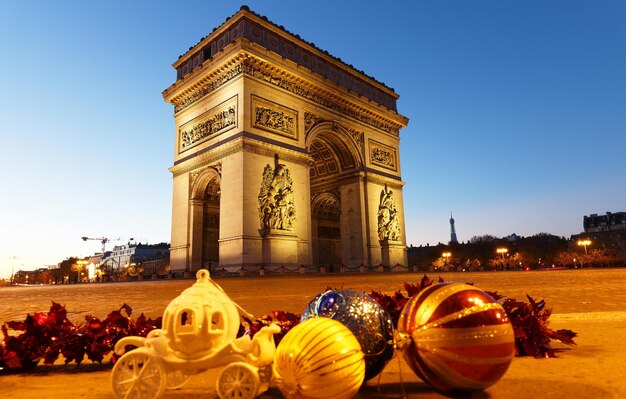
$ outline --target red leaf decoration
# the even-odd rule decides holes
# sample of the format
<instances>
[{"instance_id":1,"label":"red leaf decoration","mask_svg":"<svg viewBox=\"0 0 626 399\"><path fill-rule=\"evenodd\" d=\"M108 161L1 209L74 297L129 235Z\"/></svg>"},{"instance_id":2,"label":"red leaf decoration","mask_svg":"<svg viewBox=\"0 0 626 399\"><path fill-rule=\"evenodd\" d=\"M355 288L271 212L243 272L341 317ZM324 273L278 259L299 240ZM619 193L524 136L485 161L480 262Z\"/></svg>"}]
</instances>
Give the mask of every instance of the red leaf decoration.
<instances>
[{"instance_id":1,"label":"red leaf decoration","mask_svg":"<svg viewBox=\"0 0 626 399\"><path fill-rule=\"evenodd\" d=\"M118 311L111 312L104 321L89 315L85 317L85 323L77 326L73 325L67 317L67 312L64 306L52 301L52 305L48 313L36 313L27 316L24 322L11 321L3 324L2 329L4 337L4 345L0 344L0 367L20 367L25 370L35 367L42 359L45 365L50 365L56 362L60 354L64 356L66 364L72 362L79 364L84 360L85 356L91 361L100 362L112 351L116 342L123 337L131 335L146 336L152 329L161 327L161 318L155 319L146 318L143 314L134 322L130 317L133 309L125 303ZM16 336L9 336L8 328L23 332ZM122 310L127 316L123 316Z\"/></svg>"}]
</instances>

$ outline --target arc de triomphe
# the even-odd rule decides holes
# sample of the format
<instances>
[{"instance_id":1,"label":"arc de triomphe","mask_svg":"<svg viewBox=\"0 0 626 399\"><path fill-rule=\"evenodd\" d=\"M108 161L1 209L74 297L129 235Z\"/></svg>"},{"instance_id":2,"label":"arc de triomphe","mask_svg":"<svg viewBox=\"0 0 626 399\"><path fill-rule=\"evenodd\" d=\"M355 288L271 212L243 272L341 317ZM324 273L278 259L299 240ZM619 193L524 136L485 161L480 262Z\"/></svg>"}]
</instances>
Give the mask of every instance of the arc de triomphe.
<instances>
[{"instance_id":1,"label":"arc de triomphe","mask_svg":"<svg viewBox=\"0 0 626 399\"><path fill-rule=\"evenodd\" d=\"M174 272L193 271L210 265L231 270L256 269L261 266L324 265L328 267L347 266L406 265L405 222L399 156L399 130L407 125L408 119L396 111L397 94L390 88L242 6L243 8L173 63L178 80L163 92L164 100L173 105L176 130L174 142L172 231L170 268Z\"/></svg>"}]
</instances>

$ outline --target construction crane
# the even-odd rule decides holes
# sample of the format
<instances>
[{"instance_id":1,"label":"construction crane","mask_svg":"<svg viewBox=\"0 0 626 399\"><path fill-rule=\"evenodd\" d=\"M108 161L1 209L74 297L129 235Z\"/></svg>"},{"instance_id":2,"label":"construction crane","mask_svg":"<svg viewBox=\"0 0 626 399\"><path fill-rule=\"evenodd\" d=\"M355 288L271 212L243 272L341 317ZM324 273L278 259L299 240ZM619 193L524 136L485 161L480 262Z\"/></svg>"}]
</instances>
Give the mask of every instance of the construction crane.
<instances>
[{"instance_id":1,"label":"construction crane","mask_svg":"<svg viewBox=\"0 0 626 399\"><path fill-rule=\"evenodd\" d=\"M84 241L93 240L101 241L102 245L102 253L104 257L106 243L116 241L123 241L127 240L119 237L113 238L102 237L98 237L94 238L84 236L80 238ZM128 241L134 241L134 238L129 238Z\"/></svg>"},{"instance_id":2,"label":"construction crane","mask_svg":"<svg viewBox=\"0 0 626 399\"><path fill-rule=\"evenodd\" d=\"M110 239L106 237L101 237L93 238L84 236L80 238L84 241L93 240L95 240L100 241L102 244L102 253L104 257L105 251L105 247L107 242L114 241L118 241L122 239L118 238Z\"/></svg>"}]
</instances>

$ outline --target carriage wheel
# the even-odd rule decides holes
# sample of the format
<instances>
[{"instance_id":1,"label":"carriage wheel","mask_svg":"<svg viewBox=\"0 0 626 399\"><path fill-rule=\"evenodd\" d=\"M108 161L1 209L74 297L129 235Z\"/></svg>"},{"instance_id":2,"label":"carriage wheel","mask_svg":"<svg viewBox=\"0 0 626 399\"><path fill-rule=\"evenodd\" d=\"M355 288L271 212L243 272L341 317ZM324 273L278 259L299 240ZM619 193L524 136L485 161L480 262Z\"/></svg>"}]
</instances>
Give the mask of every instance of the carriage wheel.
<instances>
[{"instance_id":1,"label":"carriage wheel","mask_svg":"<svg viewBox=\"0 0 626 399\"><path fill-rule=\"evenodd\" d=\"M234 362L223 368L217 379L217 390L218 396L222 399L252 399L256 397L260 383L259 375L255 367L243 362Z\"/></svg>"},{"instance_id":2,"label":"carriage wheel","mask_svg":"<svg viewBox=\"0 0 626 399\"><path fill-rule=\"evenodd\" d=\"M188 382L192 375L180 370L175 370L177 371L167 373L167 377L166 378L167 382L166 387L167 390L174 390L180 388Z\"/></svg>"},{"instance_id":3,"label":"carriage wheel","mask_svg":"<svg viewBox=\"0 0 626 399\"><path fill-rule=\"evenodd\" d=\"M137 349L123 355L116 363L112 371L112 385L115 396L119 399L154 399L158 397L163 393L166 384L165 371L156 358L142 351Z\"/></svg>"}]
</instances>

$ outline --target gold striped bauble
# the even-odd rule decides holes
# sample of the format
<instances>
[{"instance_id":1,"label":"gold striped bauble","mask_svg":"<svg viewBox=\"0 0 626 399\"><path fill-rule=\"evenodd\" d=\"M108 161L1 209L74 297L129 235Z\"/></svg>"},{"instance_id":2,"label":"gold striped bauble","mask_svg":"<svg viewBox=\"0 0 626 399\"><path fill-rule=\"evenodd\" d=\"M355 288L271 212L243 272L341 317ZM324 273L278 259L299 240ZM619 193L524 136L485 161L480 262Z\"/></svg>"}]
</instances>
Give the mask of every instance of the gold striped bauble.
<instances>
[{"instance_id":1,"label":"gold striped bauble","mask_svg":"<svg viewBox=\"0 0 626 399\"><path fill-rule=\"evenodd\" d=\"M339 322L332 319L319 317L304 321L292 328L281 341L276 349L273 366L273 372L278 387L286 398L350 398L355 395L364 381L365 371L365 363L359 342L349 329Z\"/></svg>"},{"instance_id":2,"label":"gold striped bauble","mask_svg":"<svg viewBox=\"0 0 626 399\"><path fill-rule=\"evenodd\" d=\"M369 380L379 374L394 355L394 334L395 328L394 323L388 311L367 294L348 290L328 290L317 295L308 305L302 315L302 320L318 317L324 317L331 318L342 323L353 333L359 342L363 351L366 368L365 379Z\"/></svg>"},{"instance_id":3,"label":"gold striped bauble","mask_svg":"<svg viewBox=\"0 0 626 399\"><path fill-rule=\"evenodd\" d=\"M403 347L403 354L408 364L419 377L437 389L446 392L481 390L493 385L505 374L515 354L515 341L513 328L503 308L486 293L470 285L454 283L444 283L428 287L410 299L403 308L398 324L398 331L409 343Z\"/></svg>"}]
</instances>

